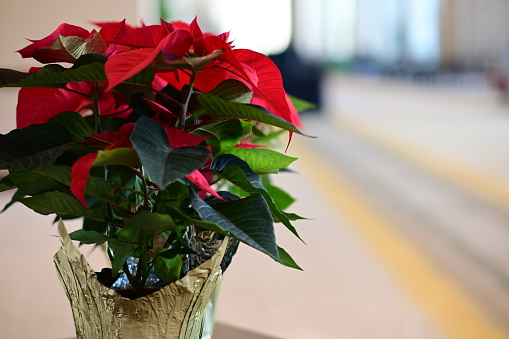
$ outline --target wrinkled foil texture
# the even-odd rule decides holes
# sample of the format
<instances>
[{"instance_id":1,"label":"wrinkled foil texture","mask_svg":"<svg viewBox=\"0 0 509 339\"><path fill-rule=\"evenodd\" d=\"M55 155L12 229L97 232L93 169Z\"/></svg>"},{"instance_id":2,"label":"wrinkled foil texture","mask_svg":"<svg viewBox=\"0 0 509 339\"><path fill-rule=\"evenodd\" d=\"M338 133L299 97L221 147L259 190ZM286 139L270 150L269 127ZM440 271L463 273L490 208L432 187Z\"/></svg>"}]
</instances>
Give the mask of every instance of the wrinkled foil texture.
<instances>
[{"instance_id":1,"label":"wrinkled foil texture","mask_svg":"<svg viewBox=\"0 0 509 339\"><path fill-rule=\"evenodd\" d=\"M222 279L221 262L225 252L228 241L224 241L212 258L191 271L183 278L149 295L133 300L123 297L115 291L103 285L94 276L94 272L85 258L72 242L61 219L58 230L62 246L54 257L58 275L71 305L78 339L118 338L127 339L152 338L181 339L197 339L201 338L204 320L205 310Z\"/></svg>"}]
</instances>

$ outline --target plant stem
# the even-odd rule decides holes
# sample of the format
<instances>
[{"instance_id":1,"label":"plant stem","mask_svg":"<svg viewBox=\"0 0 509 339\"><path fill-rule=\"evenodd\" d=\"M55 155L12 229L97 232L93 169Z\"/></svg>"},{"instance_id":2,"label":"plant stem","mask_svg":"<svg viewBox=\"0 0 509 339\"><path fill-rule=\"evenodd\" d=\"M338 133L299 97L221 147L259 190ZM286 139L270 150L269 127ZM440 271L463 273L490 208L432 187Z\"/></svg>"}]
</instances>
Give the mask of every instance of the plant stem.
<instances>
[{"instance_id":1,"label":"plant stem","mask_svg":"<svg viewBox=\"0 0 509 339\"><path fill-rule=\"evenodd\" d=\"M179 121L179 128L183 129L185 127L185 123L189 104L193 91L194 84L195 80L196 73L193 69L193 71L190 75L190 80L188 93L185 101L182 107L182 110L181 115Z\"/></svg>"},{"instance_id":2,"label":"plant stem","mask_svg":"<svg viewBox=\"0 0 509 339\"><path fill-rule=\"evenodd\" d=\"M99 98L99 84L96 80L95 85L93 101L93 109L95 125L95 134L99 134L102 132L101 119L100 113Z\"/></svg>"}]
</instances>

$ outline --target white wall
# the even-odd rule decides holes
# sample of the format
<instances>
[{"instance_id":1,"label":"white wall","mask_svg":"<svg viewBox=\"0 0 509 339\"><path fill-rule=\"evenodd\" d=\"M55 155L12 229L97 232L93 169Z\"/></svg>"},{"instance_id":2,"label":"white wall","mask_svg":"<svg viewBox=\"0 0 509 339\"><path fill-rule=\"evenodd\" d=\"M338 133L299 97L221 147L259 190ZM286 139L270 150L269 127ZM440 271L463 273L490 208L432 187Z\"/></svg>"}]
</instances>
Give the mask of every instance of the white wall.
<instances>
[{"instance_id":1,"label":"white wall","mask_svg":"<svg viewBox=\"0 0 509 339\"><path fill-rule=\"evenodd\" d=\"M40 39L52 33L60 24L65 22L89 29L95 28L90 21L119 21L125 18L127 22L134 25L139 23L136 7L136 0L89 0L85 1L71 0L53 0L49 1L33 0L0 0L0 59L0 68L11 68L23 71L27 71L31 66L40 66L38 62L32 59L23 59L15 51L27 46L30 42L25 39ZM17 89L11 88L0 88L0 133L4 134L15 128L15 108L17 100Z\"/></svg>"},{"instance_id":2,"label":"white wall","mask_svg":"<svg viewBox=\"0 0 509 339\"><path fill-rule=\"evenodd\" d=\"M24 39L40 39L52 33L60 24L65 22L89 29L94 27L89 21L119 21L125 18L128 23L135 24L139 22L136 11L136 0L89 0L85 1L73 0L53 0L49 1L33 0L1 0L0 7L0 43L0 68L11 68L28 67L34 64L34 60L22 60L19 54L14 52L30 44Z\"/></svg>"}]
</instances>

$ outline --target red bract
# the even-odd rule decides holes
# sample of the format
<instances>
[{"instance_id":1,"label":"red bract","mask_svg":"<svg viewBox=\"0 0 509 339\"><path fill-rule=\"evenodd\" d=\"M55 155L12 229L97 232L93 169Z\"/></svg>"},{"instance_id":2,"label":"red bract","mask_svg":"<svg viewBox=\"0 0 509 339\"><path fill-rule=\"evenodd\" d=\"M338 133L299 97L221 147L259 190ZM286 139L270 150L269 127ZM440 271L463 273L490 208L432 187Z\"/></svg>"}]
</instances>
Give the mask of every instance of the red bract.
<instances>
[{"instance_id":1,"label":"red bract","mask_svg":"<svg viewBox=\"0 0 509 339\"><path fill-rule=\"evenodd\" d=\"M63 60L59 60L59 53L55 53L55 49L50 48L55 42L59 36L68 37L74 36L86 39L90 34L90 32L80 27L64 23L59 26L51 35L39 40L29 40L33 43L18 51L24 59L32 57L40 62L45 63L64 61L68 61L67 55ZM64 53L65 49L61 49L60 52Z\"/></svg>"},{"instance_id":2,"label":"red bract","mask_svg":"<svg viewBox=\"0 0 509 339\"><path fill-rule=\"evenodd\" d=\"M91 153L79 158L73 165L71 169L71 179L72 177L70 188L73 194L87 209L89 208L86 202L85 195L85 191L90 171L93 166L95 161L98 157L98 153ZM118 132L109 131L90 137L96 139L98 143L110 146L104 147L104 150L109 150L122 147L132 147L132 143L130 142L129 138L134 128L134 123L123 124Z\"/></svg>"},{"instance_id":3,"label":"red bract","mask_svg":"<svg viewBox=\"0 0 509 339\"><path fill-rule=\"evenodd\" d=\"M170 31L165 27L158 25L147 26L133 29L129 34L118 37L109 42L130 46L136 48L153 48L157 47L161 40L165 38L172 30Z\"/></svg>"},{"instance_id":4,"label":"red bract","mask_svg":"<svg viewBox=\"0 0 509 339\"><path fill-rule=\"evenodd\" d=\"M162 49L162 54L164 62L170 63L181 58L187 54L193 44L193 37L190 31L179 29L170 34L164 45Z\"/></svg>"},{"instance_id":5,"label":"red bract","mask_svg":"<svg viewBox=\"0 0 509 339\"><path fill-rule=\"evenodd\" d=\"M84 206L88 209L89 208L86 202L85 195L85 191L88 178L91 167L92 168L94 161L98 158L98 153L90 153L78 159L73 165L71 171L71 175L72 179L70 189L73 194L80 202Z\"/></svg>"},{"instance_id":6,"label":"red bract","mask_svg":"<svg viewBox=\"0 0 509 339\"><path fill-rule=\"evenodd\" d=\"M187 146L195 146L210 138L211 137L204 137L193 135L193 134L174 127L167 127L165 129L168 136L169 144L175 148Z\"/></svg>"},{"instance_id":7,"label":"red bract","mask_svg":"<svg viewBox=\"0 0 509 339\"><path fill-rule=\"evenodd\" d=\"M83 106L84 96L75 92L88 94L92 87L92 83L82 82L69 83L67 87L73 91L60 88L23 88L19 91L18 100L18 104L16 110L16 118L17 128L23 128L33 124L45 123L51 118L65 111L77 111Z\"/></svg>"},{"instance_id":8,"label":"red bract","mask_svg":"<svg viewBox=\"0 0 509 339\"><path fill-rule=\"evenodd\" d=\"M152 62L157 56L165 44L168 37L167 37L160 41L158 46L155 48L142 48L116 54L108 59L105 66L105 72L109 81L107 90L110 90L117 85L138 73L152 63Z\"/></svg>"},{"instance_id":9,"label":"red bract","mask_svg":"<svg viewBox=\"0 0 509 339\"><path fill-rule=\"evenodd\" d=\"M224 199L216 192L216 191L212 189L208 181L204 175L198 170L195 170L190 174L185 177L188 179L194 184L203 192L209 193L210 194L222 200ZM204 196L201 197L204 198Z\"/></svg>"},{"instance_id":10,"label":"red bract","mask_svg":"<svg viewBox=\"0 0 509 339\"><path fill-rule=\"evenodd\" d=\"M204 36L202 31L197 22L197 18L195 18L192 22L190 26L191 34L192 32L193 42L193 47L195 55L199 56L203 56L206 52L204 42Z\"/></svg>"}]
</instances>

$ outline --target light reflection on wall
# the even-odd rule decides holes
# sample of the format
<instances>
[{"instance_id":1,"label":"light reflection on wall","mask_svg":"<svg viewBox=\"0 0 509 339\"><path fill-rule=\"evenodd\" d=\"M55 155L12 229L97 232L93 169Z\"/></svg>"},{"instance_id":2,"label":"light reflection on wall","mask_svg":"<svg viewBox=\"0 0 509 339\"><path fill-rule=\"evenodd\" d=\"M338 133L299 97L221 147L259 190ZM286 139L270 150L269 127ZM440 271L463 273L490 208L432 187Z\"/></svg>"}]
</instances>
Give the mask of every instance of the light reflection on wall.
<instances>
[{"instance_id":1,"label":"light reflection on wall","mask_svg":"<svg viewBox=\"0 0 509 339\"><path fill-rule=\"evenodd\" d=\"M160 0L151 2L144 0L138 0L138 9L147 24L158 23L160 15L167 20L181 20L190 22L196 15L203 30L218 34L230 30L230 36L237 48L249 48L267 54L277 54L283 52L292 40L297 51L303 59L316 62L349 62L359 57L371 60L382 66L396 65L402 62L408 65L437 65L440 58L440 7L443 0L292 0L259 0L255 2L248 0Z\"/></svg>"},{"instance_id":2,"label":"light reflection on wall","mask_svg":"<svg viewBox=\"0 0 509 339\"><path fill-rule=\"evenodd\" d=\"M276 54L285 50L290 43L292 23L291 14L291 0L259 0L255 2L248 0L216 0L212 1L194 0L160 0L160 7L167 21L180 20L190 22L197 14L199 23L203 30L217 34L230 31L230 39L234 41L235 48L247 48L267 54Z\"/></svg>"}]
</instances>

